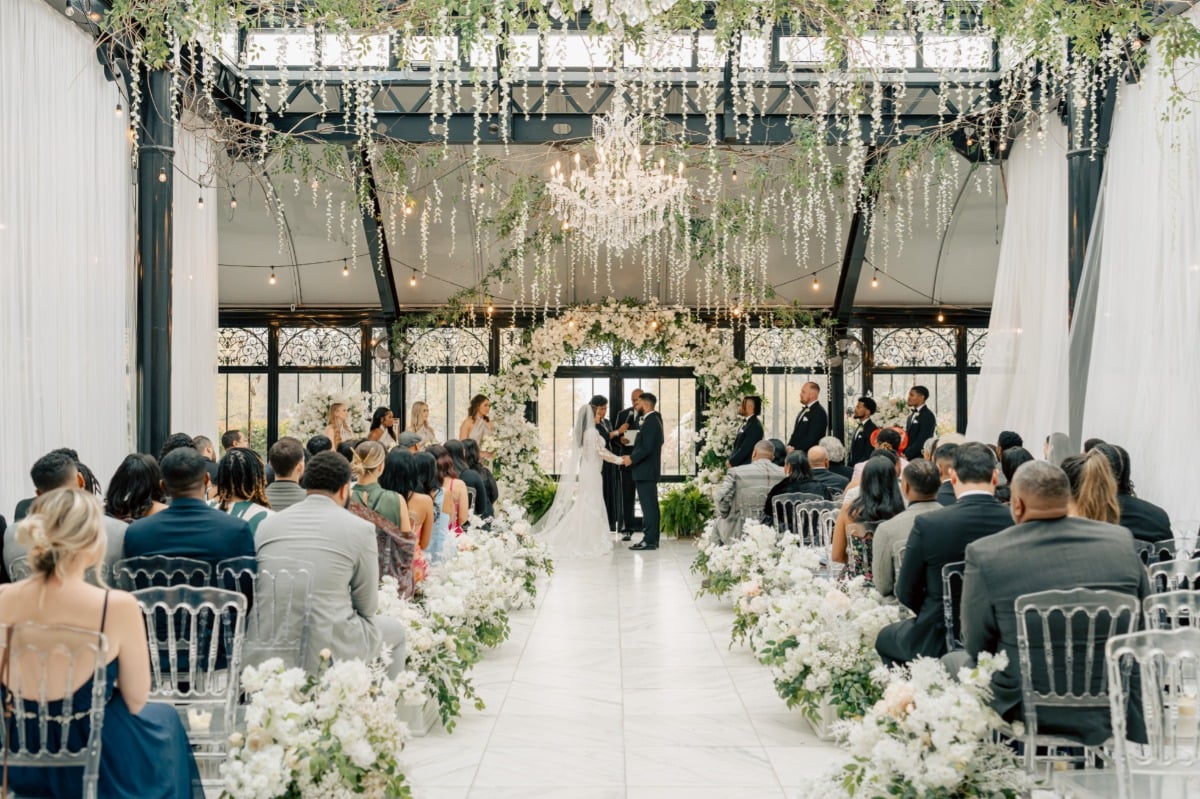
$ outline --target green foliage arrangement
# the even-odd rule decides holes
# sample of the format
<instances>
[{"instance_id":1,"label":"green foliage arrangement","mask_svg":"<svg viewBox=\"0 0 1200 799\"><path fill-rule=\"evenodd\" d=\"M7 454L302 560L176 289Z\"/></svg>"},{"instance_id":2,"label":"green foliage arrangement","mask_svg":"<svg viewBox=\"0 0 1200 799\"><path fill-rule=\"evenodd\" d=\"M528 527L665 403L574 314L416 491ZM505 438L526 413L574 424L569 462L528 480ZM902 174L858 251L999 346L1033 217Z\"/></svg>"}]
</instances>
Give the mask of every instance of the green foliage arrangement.
<instances>
[{"instance_id":1,"label":"green foliage arrangement","mask_svg":"<svg viewBox=\"0 0 1200 799\"><path fill-rule=\"evenodd\" d=\"M699 535L703 530L705 524L713 517L714 509L711 499L700 492L696 486L690 483L667 492L660 500L661 524L663 533L681 538L690 538Z\"/></svg>"}]
</instances>

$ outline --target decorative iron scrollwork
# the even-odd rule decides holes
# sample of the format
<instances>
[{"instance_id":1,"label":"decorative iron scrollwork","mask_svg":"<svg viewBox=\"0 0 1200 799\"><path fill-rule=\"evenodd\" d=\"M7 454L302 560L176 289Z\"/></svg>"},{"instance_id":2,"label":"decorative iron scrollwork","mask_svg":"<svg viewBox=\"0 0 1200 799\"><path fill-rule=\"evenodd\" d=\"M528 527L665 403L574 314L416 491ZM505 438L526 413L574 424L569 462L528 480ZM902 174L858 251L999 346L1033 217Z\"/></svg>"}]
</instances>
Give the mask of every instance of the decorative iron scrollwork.
<instances>
[{"instance_id":1,"label":"decorative iron scrollwork","mask_svg":"<svg viewBox=\"0 0 1200 799\"><path fill-rule=\"evenodd\" d=\"M968 342L967 359L967 366L972 367L981 367L986 349L988 332L988 328L969 328L967 331Z\"/></svg>"},{"instance_id":2,"label":"decorative iron scrollwork","mask_svg":"<svg viewBox=\"0 0 1200 799\"><path fill-rule=\"evenodd\" d=\"M223 327L218 329L218 365L222 367L242 367L257 366L266 367L268 363L268 332L266 328Z\"/></svg>"},{"instance_id":3,"label":"decorative iron scrollwork","mask_svg":"<svg viewBox=\"0 0 1200 799\"><path fill-rule=\"evenodd\" d=\"M281 328L279 336L279 366L284 367L361 366L361 329L357 327L306 327L302 328Z\"/></svg>"},{"instance_id":4,"label":"decorative iron scrollwork","mask_svg":"<svg viewBox=\"0 0 1200 799\"><path fill-rule=\"evenodd\" d=\"M438 327L434 328L411 328L406 331L407 345L407 357L405 367L409 372L442 367L459 367L487 369L489 360L489 332L487 328L464 328Z\"/></svg>"},{"instance_id":5,"label":"decorative iron scrollwork","mask_svg":"<svg viewBox=\"0 0 1200 799\"><path fill-rule=\"evenodd\" d=\"M877 328L874 333L874 362L877 367L887 368L910 367L939 368L952 368L956 366L956 340L954 328Z\"/></svg>"},{"instance_id":6,"label":"decorative iron scrollwork","mask_svg":"<svg viewBox=\"0 0 1200 799\"><path fill-rule=\"evenodd\" d=\"M767 367L809 368L822 367L826 364L827 349L826 334L824 330L815 328L766 328L749 328L746 333L746 361L756 366Z\"/></svg>"}]
</instances>

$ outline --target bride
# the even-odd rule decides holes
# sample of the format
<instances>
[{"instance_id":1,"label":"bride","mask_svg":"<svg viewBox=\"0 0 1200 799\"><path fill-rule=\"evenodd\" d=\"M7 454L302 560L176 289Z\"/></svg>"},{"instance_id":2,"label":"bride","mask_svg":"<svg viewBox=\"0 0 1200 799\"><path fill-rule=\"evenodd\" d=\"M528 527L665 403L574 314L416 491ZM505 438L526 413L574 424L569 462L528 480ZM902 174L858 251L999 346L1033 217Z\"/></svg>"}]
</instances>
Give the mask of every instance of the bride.
<instances>
[{"instance_id":1,"label":"bride","mask_svg":"<svg viewBox=\"0 0 1200 799\"><path fill-rule=\"evenodd\" d=\"M545 540L554 558L578 558L599 556L611 552L613 544L603 497L601 460L620 465L621 459L608 450L596 427L605 414L607 398L597 395L578 409L571 435L569 452L563 465L554 501L549 511L533 528L533 533Z\"/></svg>"}]
</instances>

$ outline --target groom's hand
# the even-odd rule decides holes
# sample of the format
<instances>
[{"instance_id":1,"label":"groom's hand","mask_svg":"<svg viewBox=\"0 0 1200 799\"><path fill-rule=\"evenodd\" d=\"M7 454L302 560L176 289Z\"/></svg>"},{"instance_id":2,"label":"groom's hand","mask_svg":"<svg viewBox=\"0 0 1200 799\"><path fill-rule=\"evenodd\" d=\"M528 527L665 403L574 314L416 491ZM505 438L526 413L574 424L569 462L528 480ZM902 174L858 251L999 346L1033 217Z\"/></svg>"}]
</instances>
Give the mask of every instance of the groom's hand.
<instances>
[{"instance_id":1,"label":"groom's hand","mask_svg":"<svg viewBox=\"0 0 1200 799\"><path fill-rule=\"evenodd\" d=\"M632 461L630 456L627 455L622 457L622 464L625 466L631 466Z\"/></svg>"}]
</instances>

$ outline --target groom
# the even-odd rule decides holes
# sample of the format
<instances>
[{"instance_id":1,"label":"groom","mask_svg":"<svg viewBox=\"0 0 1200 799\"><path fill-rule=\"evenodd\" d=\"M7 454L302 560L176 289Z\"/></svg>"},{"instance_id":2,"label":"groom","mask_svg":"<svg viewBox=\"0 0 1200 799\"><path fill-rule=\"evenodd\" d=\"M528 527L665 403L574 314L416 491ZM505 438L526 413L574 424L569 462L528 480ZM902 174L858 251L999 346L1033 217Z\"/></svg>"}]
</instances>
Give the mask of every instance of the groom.
<instances>
[{"instance_id":1,"label":"groom","mask_svg":"<svg viewBox=\"0 0 1200 799\"><path fill-rule=\"evenodd\" d=\"M631 453L623 457L624 465L631 467L631 473L642 510L644 533L642 541L630 547L631 551L657 550L659 542L659 510L657 487L661 471L661 451L664 441L664 436L661 415L655 410L657 402L655 395L644 391L635 402L635 406L642 415L639 433Z\"/></svg>"}]
</instances>

